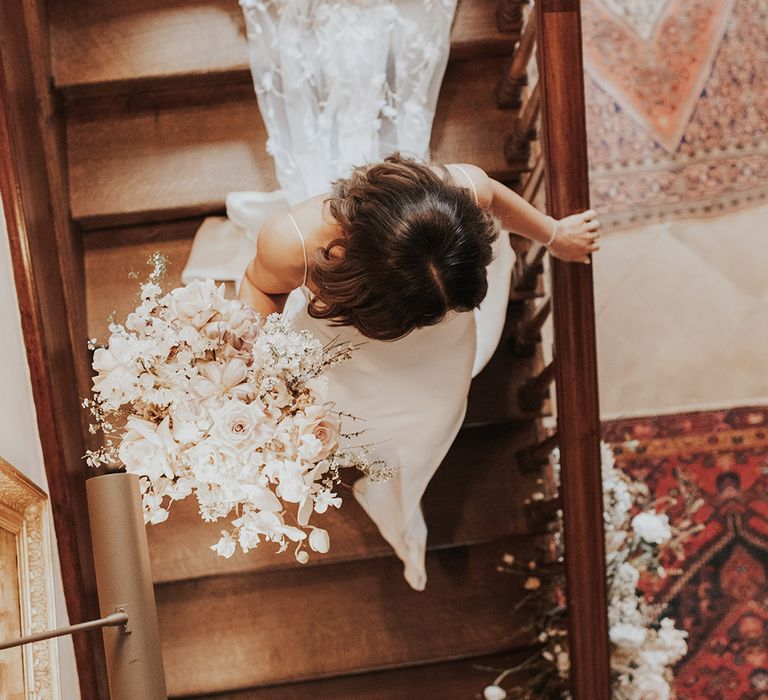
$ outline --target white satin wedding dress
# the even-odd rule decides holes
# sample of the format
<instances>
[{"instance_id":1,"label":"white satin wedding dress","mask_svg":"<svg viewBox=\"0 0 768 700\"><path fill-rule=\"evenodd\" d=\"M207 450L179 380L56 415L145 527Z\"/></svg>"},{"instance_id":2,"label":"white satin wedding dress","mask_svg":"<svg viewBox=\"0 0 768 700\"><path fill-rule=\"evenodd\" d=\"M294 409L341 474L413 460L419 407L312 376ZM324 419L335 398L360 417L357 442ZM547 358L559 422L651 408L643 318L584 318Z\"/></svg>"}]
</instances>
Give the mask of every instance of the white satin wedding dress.
<instances>
[{"instance_id":1,"label":"white satin wedding dress","mask_svg":"<svg viewBox=\"0 0 768 700\"><path fill-rule=\"evenodd\" d=\"M509 292L514 255L507 236L501 233L494 245L494 258L488 269L489 292L480 308L474 312L452 313L440 323L417 330L394 342L370 340L351 327L332 326L326 321L312 318L307 311L308 291L305 285L293 292L286 305L286 312L298 327L308 330L324 344L336 339L360 345L350 360L329 371L329 399L335 402L338 409L365 421L344 428L350 432L365 430L357 444L374 444L374 455L388 461L395 471L393 479L382 483L373 483L366 479L357 480L354 491L356 498L404 564L404 576L413 589L423 590L427 579L425 567L427 528L420 505L423 494L458 433L464 418L471 379L481 370L496 349L502 332ZM304 246L303 235L294 221L297 234Z\"/></svg>"},{"instance_id":2,"label":"white satin wedding dress","mask_svg":"<svg viewBox=\"0 0 768 700\"><path fill-rule=\"evenodd\" d=\"M255 250L257 233L266 218L318 193L327 192L335 179L347 176L353 166L378 161L395 149L428 160L431 126L450 47L450 28L457 0L240 0L246 21L251 69L260 110L269 136L267 145L281 189L276 191L231 193L227 198L228 219L208 218L198 232L182 279L208 278L239 281ZM364 339L352 329L332 327L307 315L306 289L292 292L287 309L297 323L324 341L340 336L353 342L366 341L350 361L333 370L330 391L340 410L365 419L366 437L397 470L394 479L381 485L357 482L356 496L405 565L405 577L414 589L423 589L426 582L424 562L427 530L419 505L423 493L462 425L470 381L496 349L505 317L513 255L505 236L500 236L489 271L489 292L479 312L454 314L438 325L421 329L396 342L386 343Z\"/></svg>"}]
</instances>

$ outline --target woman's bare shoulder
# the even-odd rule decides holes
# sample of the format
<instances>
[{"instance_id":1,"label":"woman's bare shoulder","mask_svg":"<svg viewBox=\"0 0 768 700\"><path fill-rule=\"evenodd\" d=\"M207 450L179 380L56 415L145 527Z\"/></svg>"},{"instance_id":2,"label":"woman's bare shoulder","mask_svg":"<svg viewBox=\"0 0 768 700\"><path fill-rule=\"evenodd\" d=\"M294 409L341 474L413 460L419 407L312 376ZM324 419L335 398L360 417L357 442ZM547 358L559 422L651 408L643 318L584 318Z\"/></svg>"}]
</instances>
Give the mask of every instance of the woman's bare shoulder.
<instances>
[{"instance_id":1,"label":"woman's bare shoulder","mask_svg":"<svg viewBox=\"0 0 768 700\"><path fill-rule=\"evenodd\" d=\"M478 204L482 207L489 207L493 199L493 193L491 180L484 170L478 166L466 163L453 163L445 165L453 176L456 185L469 187L467 180L468 177L474 185L477 193Z\"/></svg>"},{"instance_id":2,"label":"woman's bare shoulder","mask_svg":"<svg viewBox=\"0 0 768 700\"><path fill-rule=\"evenodd\" d=\"M310 264L315 250L325 245L330 241L331 227L323 212L322 202L327 198L323 196L310 199L295 206L290 211L274 215L265 221L261 226L258 237L257 259L259 267L263 274L268 275L276 282L281 279L287 288L293 288L301 283L304 277L305 261Z\"/></svg>"}]
</instances>

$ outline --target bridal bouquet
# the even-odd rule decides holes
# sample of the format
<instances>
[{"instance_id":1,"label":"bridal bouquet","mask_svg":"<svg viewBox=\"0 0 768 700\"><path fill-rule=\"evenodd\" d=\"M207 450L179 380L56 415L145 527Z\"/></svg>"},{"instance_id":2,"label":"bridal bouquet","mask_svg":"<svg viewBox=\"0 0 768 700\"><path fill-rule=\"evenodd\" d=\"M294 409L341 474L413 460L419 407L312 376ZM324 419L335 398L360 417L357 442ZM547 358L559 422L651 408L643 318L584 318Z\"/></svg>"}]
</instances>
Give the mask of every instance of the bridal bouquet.
<instances>
[{"instance_id":1,"label":"bridal bouquet","mask_svg":"<svg viewBox=\"0 0 768 700\"><path fill-rule=\"evenodd\" d=\"M668 700L674 696L672 688L672 666L687 653L686 632L677 628L671 618L659 618L659 611L647 604L638 589L639 579L664 578L669 574L661 563L683 560L683 544L700 526L692 526L692 515L703 503L681 488L684 513L679 526L672 524L662 502L651 502L646 485L632 479L615 466L614 456L609 446L602 443L602 466L609 634L611 646L612 695L615 700ZM524 587L540 599L543 612L537 623L538 639L544 650L516 667L503 672L484 692L485 700L552 698L570 698L567 683L570 664L567 641L564 583L561 573L556 573L544 586L538 565L519 566L512 555L507 555L503 571L520 574L526 579ZM499 685L507 676L524 671L534 671L533 680L509 692ZM556 481L559 476L559 450L554 450L549 461ZM562 553L559 530L554 536L556 556L562 562ZM536 493L533 500L541 500L544 494ZM670 500L665 506L678 505Z\"/></svg>"},{"instance_id":2,"label":"bridal bouquet","mask_svg":"<svg viewBox=\"0 0 768 700\"><path fill-rule=\"evenodd\" d=\"M210 280L198 281L164 294L160 285L166 260L157 254L149 259L155 269L140 289L140 303L123 324L111 323L108 345L94 351L93 399L82 402L92 415L91 432L104 431L104 446L85 455L89 466L122 464L128 472L139 474L146 523L158 523L167 519L172 502L195 494L203 520L212 521L229 517L231 526L212 547L220 556L231 557L238 544L245 553L263 541L275 542L282 553L294 542L296 559L303 563L310 558L304 545L317 552L329 551L329 533L310 524L311 517L343 503L335 490L340 483L339 469L352 466L375 481L390 477L387 464L371 460L367 449L341 449L341 417L326 400L326 369L349 358L353 348L338 344L324 347L308 333L295 331L284 317L274 313L261 324L257 313L240 301L225 298L223 289Z\"/></svg>"}]
</instances>

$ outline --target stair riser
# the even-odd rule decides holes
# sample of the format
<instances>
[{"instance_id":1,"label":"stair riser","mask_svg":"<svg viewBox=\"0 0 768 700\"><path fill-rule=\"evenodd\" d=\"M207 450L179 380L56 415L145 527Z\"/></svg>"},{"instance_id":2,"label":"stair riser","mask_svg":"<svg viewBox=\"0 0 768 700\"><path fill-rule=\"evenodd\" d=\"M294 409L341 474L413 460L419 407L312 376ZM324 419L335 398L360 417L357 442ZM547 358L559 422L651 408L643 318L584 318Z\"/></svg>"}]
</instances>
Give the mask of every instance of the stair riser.
<instances>
[{"instance_id":1,"label":"stair riser","mask_svg":"<svg viewBox=\"0 0 768 700\"><path fill-rule=\"evenodd\" d=\"M213 579L160 586L156 591L169 693L172 697L231 690L377 670L497 652L529 646L533 641L530 633L519 633L528 621L530 609L512 610L521 593L521 579L496 570L502 556L511 551L524 558L533 555L534 546L528 538L429 554L427 567L429 578L426 592L411 591L403 579L401 563L393 559L366 561L306 570Z\"/></svg>"}]
</instances>

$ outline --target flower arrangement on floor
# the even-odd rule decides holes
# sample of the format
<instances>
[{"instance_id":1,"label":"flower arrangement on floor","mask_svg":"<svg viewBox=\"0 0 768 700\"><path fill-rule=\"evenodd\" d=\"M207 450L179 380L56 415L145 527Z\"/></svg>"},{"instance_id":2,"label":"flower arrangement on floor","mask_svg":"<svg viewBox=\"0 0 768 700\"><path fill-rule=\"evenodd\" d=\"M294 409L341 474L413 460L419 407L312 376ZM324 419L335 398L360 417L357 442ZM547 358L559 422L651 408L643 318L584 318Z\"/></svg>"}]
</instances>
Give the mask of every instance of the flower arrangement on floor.
<instances>
[{"instance_id":1,"label":"flower arrangement on floor","mask_svg":"<svg viewBox=\"0 0 768 700\"><path fill-rule=\"evenodd\" d=\"M602 469L606 547L606 570L613 697L617 700L668 700L674 697L671 667L687 653L686 632L677 628L671 618L658 619L658 612L646 603L637 586L641 577L665 577L671 573L662 566L662 561L680 562L684 559L683 544L699 528L691 525L693 513L703 504L693 493L682 491L680 495L684 513L680 525L672 524L666 511L677 503L671 498L652 501L645 485L632 479L616 467L611 447L602 443ZM567 643L567 614L564 576L560 567L543 567L534 562L521 566L511 554L506 556L500 570L524 577L524 588L530 592L525 602L536 596L542 611L534 626L542 649L515 667L504 670L484 692L485 700L560 698L570 698L567 683L570 664ZM560 520L553 535L553 559L563 562ZM559 482L559 451L555 449L549 459L554 482ZM522 673L526 676L522 684L508 690L501 686L504 680ZM545 495L537 492L532 499L541 500Z\"/></svg>"},{"instance_id":2,"label":"flower arrangement on floor","mask_svg":"<svg viewBox=\"0 0 768 700\"><path fill-rule=\"evenodd\" d=\"M86 461L91 467L123 465L128 472L139 474L146 523L166 521L173 502L195 494L203 520L214 521L232 516L231 526L212 547L220 556L231 557L238 544L245 553L263 541L275 542L282 553L294 542L296 559L305 564L311 551L326 552L330 547L328 531L310 524L311 516L343 504L337 492L342 468L353 467L376 482L391 477L388 464L370 459L368 448L342 449L341 417L326 399L326 369L350 357L353 348L339 344L324 347L307 332L297 332L285 318L275 313L261 323L258 314L242 302L224 297L224 288L210 280L198 281L164 294L161 284L167 261L157 253L148 260L154 270L140 288L140 303L123 324L111 323L108 345L94 351L93 399L82 402L92 415L91 433L101 430L106 437L101 448L87 452Z\"/></svg>"}]
</instances>

